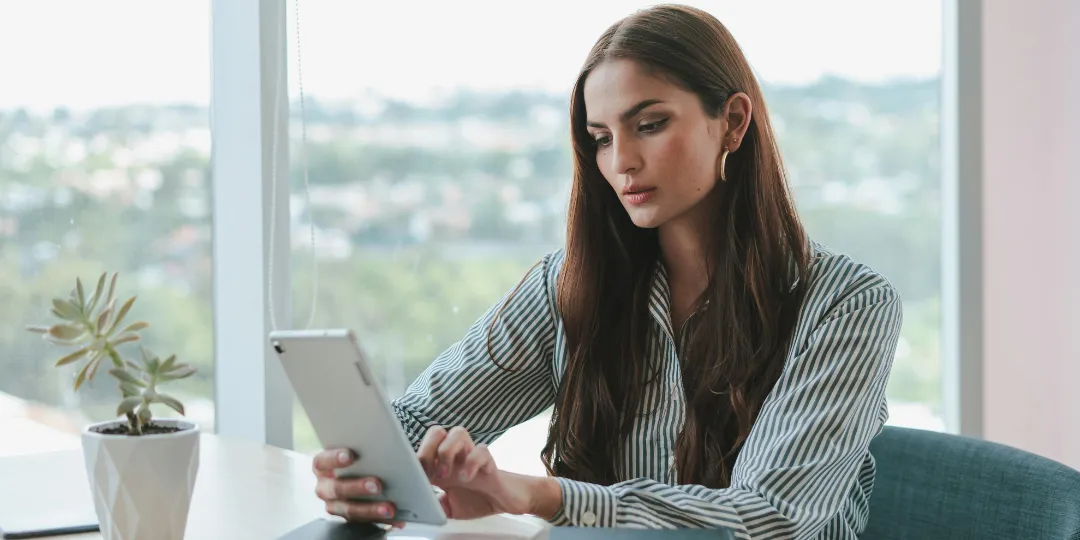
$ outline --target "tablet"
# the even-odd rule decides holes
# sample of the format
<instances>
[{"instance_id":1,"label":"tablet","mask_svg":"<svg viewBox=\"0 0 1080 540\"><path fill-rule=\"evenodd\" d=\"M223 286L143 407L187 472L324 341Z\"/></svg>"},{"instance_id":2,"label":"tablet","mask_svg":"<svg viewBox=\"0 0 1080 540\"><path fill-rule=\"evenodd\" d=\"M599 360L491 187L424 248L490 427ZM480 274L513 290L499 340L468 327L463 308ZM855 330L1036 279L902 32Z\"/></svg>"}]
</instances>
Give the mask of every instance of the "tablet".
<instances>
[{"instance_id":1,"label":"tablet","mask_svg":"<svg viewBox=\"0 0 1080 540\"><path fill-rule=\"evenodd\" d=\"M312 425L322 449L347 448L357 451L359 458L353 465L337 470L340 477L373 476L382 480L383 493L365 500L389 500L395 504L397 512L393 520L398 521L442 525L447 521L434 489L420 463L408 437L390 406L389 402L353 332L346 329L273 331L269 335L271 344L283 367L298 399Z\"/></svg>"},{"instance_id":2,"label":"tablet","mask_svg":"<svg viewBox=\"0 0 1080 540\"><path fill-rule=\"evenodd\" d=\"M72 509L61 509L51 508L49 512L4 515L0 524L0 539L7 540L17 540L58 536L94 532L99 532L99 527L96 516L91 509L89 513L81 512L82 508Z\"/></svg>"}]
</instances>

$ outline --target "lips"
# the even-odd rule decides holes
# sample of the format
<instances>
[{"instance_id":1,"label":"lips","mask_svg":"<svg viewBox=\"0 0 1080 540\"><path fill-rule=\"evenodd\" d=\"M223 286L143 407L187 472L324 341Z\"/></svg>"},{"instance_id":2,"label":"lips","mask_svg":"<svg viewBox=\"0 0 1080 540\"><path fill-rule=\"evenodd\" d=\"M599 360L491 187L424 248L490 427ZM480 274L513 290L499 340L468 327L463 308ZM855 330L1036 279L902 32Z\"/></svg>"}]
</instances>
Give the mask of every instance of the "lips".
<instances>
[{"instance_id":1,"label":"lips","mask_svg":"<svg viewBox=\"0 0 1080 540\"><path fill-rule=\"evenodd\" d=\"M656 188L648 187L629 186L629 187L623 190L623 197L629 204L638 205L648 202L655 195Z\"/></svg>"},{"instance_id":2,"label":"lips","mask_svg":"<svg viewBox=\"0 0 1080 540\"><path fill-rule=\"evenodd\" d=\"M622 190L622 194L626 195L654 190L656 188L652 187L638 184L632 184L625 186Z\"/></svg>"}]
</instances>

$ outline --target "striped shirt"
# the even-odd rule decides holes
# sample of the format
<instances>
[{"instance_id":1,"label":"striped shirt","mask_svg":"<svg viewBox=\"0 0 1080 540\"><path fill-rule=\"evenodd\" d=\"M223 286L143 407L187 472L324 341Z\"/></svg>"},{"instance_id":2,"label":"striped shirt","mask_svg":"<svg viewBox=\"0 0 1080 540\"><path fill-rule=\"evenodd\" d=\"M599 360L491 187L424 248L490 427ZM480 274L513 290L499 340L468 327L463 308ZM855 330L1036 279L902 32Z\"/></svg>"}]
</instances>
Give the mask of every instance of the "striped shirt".
<instances>
[{"instance_id":1,"label":"striped shirt","mask_svg":"<svg viewBox=\"0 0 1080 540\"><path fill-rule=\"evenodd\" d=\"M654 324L650 345L663 374L645 394L643 409L657 412L639 417L618 467L621 481L607 487L558 477L564 505L551 521L555 525L646 528L727 527L739 538L769 539L808 538L855 538L866 526L876 465L867 448L887 420L886 387L902 320L900 296L887 280L866 266L813 242L808 288L781 376L767 397L733 467L730 487L719 489L676 484L673 452L686 405L669 314L669 290L664 265L658 265L649 306ZM529 272L516 294L502 299L469 329L463 339L445 350L410 386L405 395L393 401L393 408L416 448L429 426L464 426L476 442L489 444L510 428L552 407L567 359L565 337L555 302L556 279L564 256L561 250L549 254ZM503 371L489 357L486 343L491 323L501 305L508 302L493 328L492 350Z\"/></svg>"}]
</instances>

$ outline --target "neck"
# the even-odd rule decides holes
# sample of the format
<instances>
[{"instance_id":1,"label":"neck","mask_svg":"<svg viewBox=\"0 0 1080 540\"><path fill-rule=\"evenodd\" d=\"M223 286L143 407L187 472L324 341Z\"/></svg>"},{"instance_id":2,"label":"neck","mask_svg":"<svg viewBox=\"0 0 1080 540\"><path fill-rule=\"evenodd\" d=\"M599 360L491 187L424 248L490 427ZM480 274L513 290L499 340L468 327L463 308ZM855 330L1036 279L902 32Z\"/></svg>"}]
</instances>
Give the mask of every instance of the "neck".
<instances>
[{"instance_id":1,"label":"neck","mask_svg":"<svg viewBox=\"0 0 1080 540\"><path fill-rule=\"evenodd\" d=\"M667 223L659 228L658 237L661 252L668 271L668 279L671 287L687 293L692 297L696 297L707 287L708 279L703 228L685 219Z\"/></svg>"}]
</instances>

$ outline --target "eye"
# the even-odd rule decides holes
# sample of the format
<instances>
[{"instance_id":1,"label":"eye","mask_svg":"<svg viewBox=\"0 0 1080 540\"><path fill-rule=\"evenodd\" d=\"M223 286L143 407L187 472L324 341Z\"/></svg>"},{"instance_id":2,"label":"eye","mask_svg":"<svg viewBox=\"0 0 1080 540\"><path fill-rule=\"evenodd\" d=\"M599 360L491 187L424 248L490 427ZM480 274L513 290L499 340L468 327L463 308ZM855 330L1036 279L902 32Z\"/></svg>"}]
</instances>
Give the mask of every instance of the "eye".
<instances>
[{"instance_id":1,"label":"eye","mask_svg":"<svg viewBox=\"0 0 1080 540\"><path fill-rule=\"evenodd\" d=\"M668 119L664 118L653 122L644 123L639 126L639 131L643 133L650 133L658 131L667 123Z\"/></svg>"},{"instance_id":2,"label":"eye","mask_svg":"<svg viewBox=\"0 0 1080 540\"><path fill-rule=\"evenodd\" d=\"M593 143L598 147L608 147L611 143L611 137L608 135L601 135L599 134L594 137Z\"/></svg>"}]
</instances>

